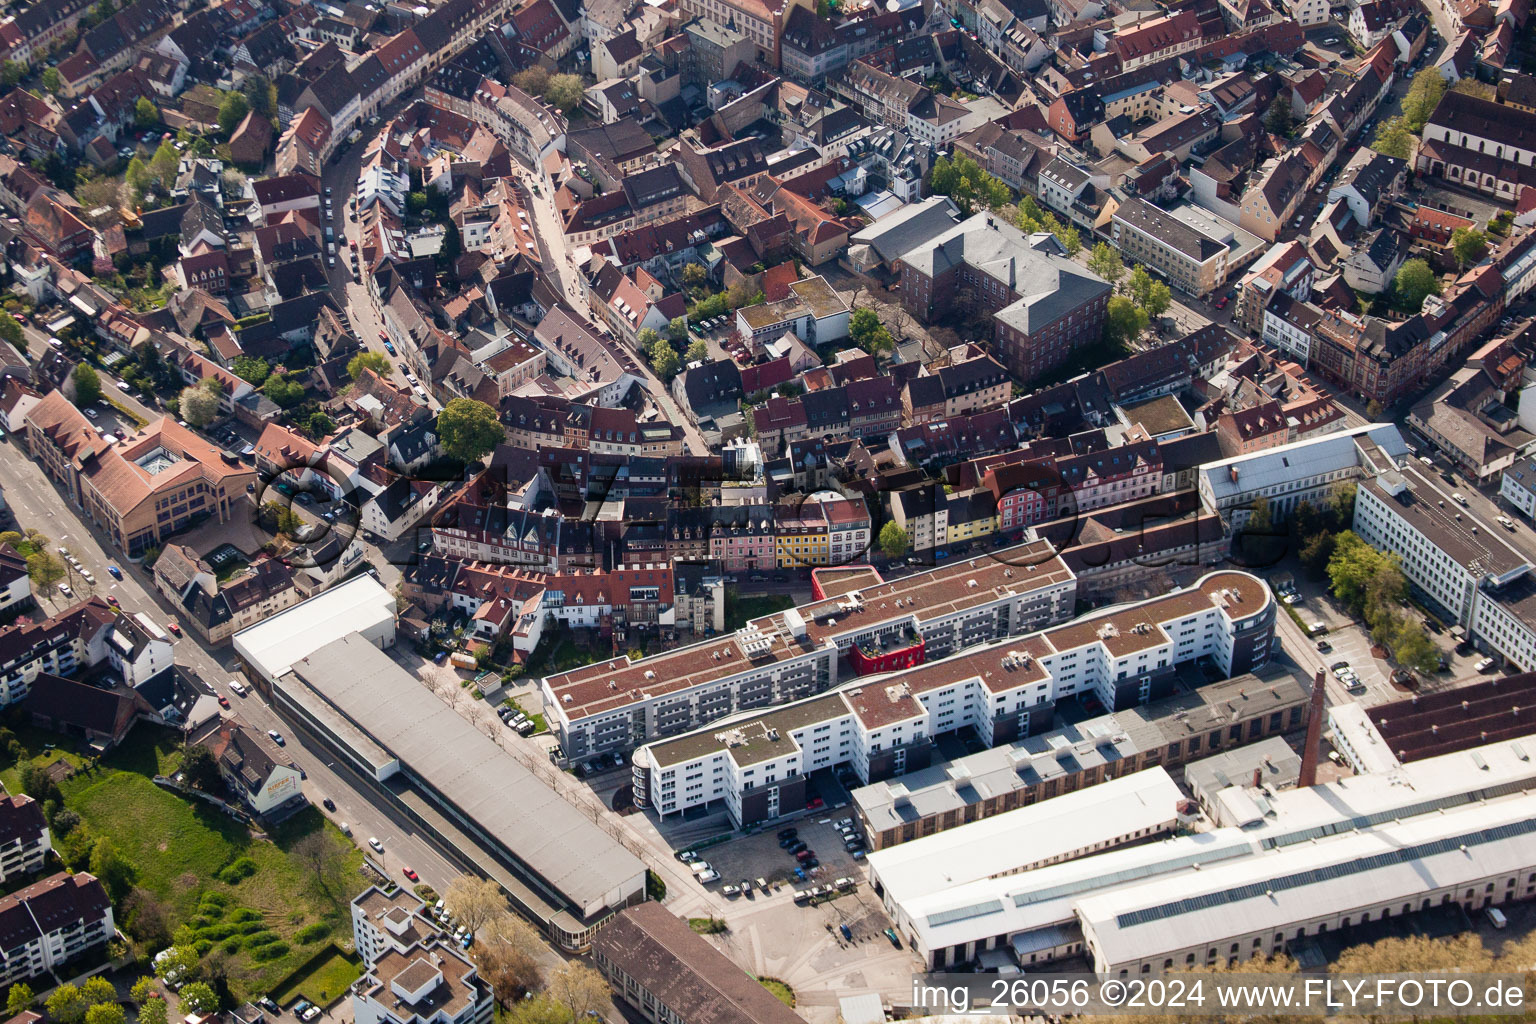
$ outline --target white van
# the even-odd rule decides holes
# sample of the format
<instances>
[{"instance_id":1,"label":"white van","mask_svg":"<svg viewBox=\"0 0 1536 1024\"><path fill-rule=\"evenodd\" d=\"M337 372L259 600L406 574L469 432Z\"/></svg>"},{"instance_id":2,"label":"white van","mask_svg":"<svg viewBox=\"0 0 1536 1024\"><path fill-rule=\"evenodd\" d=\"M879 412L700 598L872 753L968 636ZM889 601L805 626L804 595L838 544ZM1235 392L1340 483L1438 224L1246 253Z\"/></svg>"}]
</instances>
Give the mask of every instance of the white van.
<instances>
[{"instance_id":1,"label":"white van","mask_svg":"<svg viewBox=\"0 0 1536 1024\"><path fill-rule=\"evenodd\" d=\"M1504 929L1507 925L1507 919L1500 909L1493 907L1488 907L1485 912L1490 923L1497 929Z\"/></svg>"},{"instance_id":2,"label":"white van","mask_svg":"<svg viewBox=\"0 0 1536 1024\"><path fill-rule=\"evenodd\" d=\"M352 835L352 831L349 825L344 822L338 822L337 827L342 834L349 837Z\"/></svg>"}]
</instances>

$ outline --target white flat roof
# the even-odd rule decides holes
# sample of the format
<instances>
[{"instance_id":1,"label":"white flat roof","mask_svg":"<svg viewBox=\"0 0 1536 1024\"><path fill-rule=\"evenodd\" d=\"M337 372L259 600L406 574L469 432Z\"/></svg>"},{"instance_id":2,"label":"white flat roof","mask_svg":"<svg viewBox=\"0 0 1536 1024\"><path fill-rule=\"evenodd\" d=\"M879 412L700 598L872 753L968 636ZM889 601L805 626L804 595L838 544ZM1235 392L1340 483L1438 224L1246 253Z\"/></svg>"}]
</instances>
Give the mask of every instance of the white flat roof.
<instances>
[{"instance_id":1,"label":"white flat roof","mask_svg":"<svg viewBox=\"0 0 1536 1024\"><path fill-rule=\"evenodd\" d=\"M896 899L924 949L958 945L984 937L1064 925L1074 921L1077 901L1151 880L1174 878L1199 863L1205 870L1220 862L1246 860L1262 854L1266 849L1347 832L1492 797L1536 787L1536 764L1527 752L1536 750L1536 738L1504 742L1414 762L1380 775L1361 775L1303 790L1285 790L1266 797L1264 823L1250 828L1228 827L1119 849L1002 877L985 878ZM901 848L870 854L870 861ZM1066 798L1059 797L1033 807L1044 807ZM969 825L941 835L965 832Z\"/></svg>"},{"instance_id":2,"label":"white flat roof","mask_svg":"<svg viewBox=\"0 0 1536 1024\"><path fill-rule=\"evenodd\" d=\"M1166 770L1160 766L869 854L871 877L878 877L894 901L904 901L983 879L1012 874L1033 865L1085 851L1121 835L1155 827L1175 819L1181 794Z\"/></svg>"},{"instance_id":3,"label":"white flat roof","mask_svg":"<svg viewBox=\"0 0 1536 1024\"><path fill-rule=\"evenodd\" d=\"M1416 905L1423 893L1500 873L1521 874L1536 860L1536 794L1523 794L1386 824L1369 831L1346 833L1321 841L1284 847L1261 856L1146 881L1080 900L1077 910L1086 935L1095 943L1103 966L1124 964L1207 943L1224 952L1223 939L1259 932L1282 931L1294 924L1337 912L1401 901Z\"/></svg>"},{"instance_id":4,"label":"white flat roof","mask_svg":"<svg viewBox=\"0 0 1536 1024\"><path fill-rule=\"evenodd\" d=\"M353 632L367 633L395 619L395 598L371 576L365 573L329 589L236 634L233 640L236 651L270 681L284 674L293 664L321 647Z\"/></svg>"}]
</instances>

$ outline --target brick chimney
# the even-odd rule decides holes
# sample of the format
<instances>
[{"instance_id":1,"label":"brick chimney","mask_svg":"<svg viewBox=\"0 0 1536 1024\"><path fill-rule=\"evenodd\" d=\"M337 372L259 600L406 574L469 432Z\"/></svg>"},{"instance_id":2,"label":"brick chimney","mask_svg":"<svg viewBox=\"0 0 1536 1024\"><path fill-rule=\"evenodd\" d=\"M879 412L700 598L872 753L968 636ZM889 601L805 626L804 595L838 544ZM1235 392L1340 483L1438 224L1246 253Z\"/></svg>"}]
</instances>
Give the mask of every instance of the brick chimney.
<instances>
[{"instance_id":1,"label":"brick chimney","mask_svg":"<svg viewBox=\"0 0 1536 1024\"><path fill-rule=\"evenodd\" d=\"M1320 667L1316 672L1311 697L1305 741L1297 784L1299 788L1307 788L1315 785L1317 781L1317 772L1323 728L1324 688L1325 672Z\"/></svg>"}]
</instances>

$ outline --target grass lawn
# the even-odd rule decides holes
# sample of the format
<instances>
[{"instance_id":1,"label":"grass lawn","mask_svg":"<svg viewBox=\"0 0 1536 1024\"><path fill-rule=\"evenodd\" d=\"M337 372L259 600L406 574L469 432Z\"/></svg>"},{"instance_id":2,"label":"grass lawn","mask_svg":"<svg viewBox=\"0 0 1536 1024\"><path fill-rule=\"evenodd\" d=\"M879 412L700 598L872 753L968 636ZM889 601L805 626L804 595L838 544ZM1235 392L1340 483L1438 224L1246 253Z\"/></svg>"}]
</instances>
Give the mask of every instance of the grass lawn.
<instances>
[{"instance_id":1,"label":"grass lawn","mask_svg":"<svg viewBox=\"0 0 1536 1024\"><path fill-rule=\"evenodd\" d=\"M726 630L732 632L740 628L751 619L793 607L795 603L793 598L786 594L765 594L742 597L735 588L727 588L726 597Z\"/></svg>"},{"instance_id":2,"label":"grass lawn","mask_svg":"<svg viewBox=\"0 0 1536 1024\"><path fill-rule=\"evenodd\" d=\"M210 893L223 897L229 914L244 908L267 940L282 940L287 950L259 960L235 938L229 950L229 984L240 999L263 994L330 941L350 938L349 898L362 888L361 853L311 807L276 828L271 841L254 837L241 823L206 804L185 799L152 783L152 774L172 774L181 760L180 746L169 732L140 724L123 746L104 757L98 767L77 774L60 785L67 806L77 812L93 836L107 836L138 869L137 884L161 900L172 929L187 923L200 933L229 921L228 913L218 922L206 909ZM317 830L333 847L335 888L346 888L332 897L323 892L314 871L293 852L296 843ZM216 874L239 859L250 870L233 881L218 881ZM232 938L216 932L208 936L216 949ZM15 768L0 773L8 787L18 780ZM22 729L17 736L31 750L35 736Z\"/></svg>"},{"instance_id":3,"label":"grass lawn","mask_svg":"<svg viewBox=\"0 0 1536 1024\"><path fill-rule=\"evenodd\" d=\"M318 1005L325 1006L338 997L363 973L357 957L349 957L334 947L331 954L301 973L296 974L269 994L281 1006L285 1006L301 996Z\"/></svg>"},{"instance_id":4,"label":"grass lawn","mask_svg":"<svg viewBox=\"0 0 1536 1024\"><path fill-rule=\"evenodd\" d=\"M787 1006L793 1008L796 1003L795 995L793 989L785 983L777 979L771 978L759 978L760 984Z\"/></svg>"}]
</instances>

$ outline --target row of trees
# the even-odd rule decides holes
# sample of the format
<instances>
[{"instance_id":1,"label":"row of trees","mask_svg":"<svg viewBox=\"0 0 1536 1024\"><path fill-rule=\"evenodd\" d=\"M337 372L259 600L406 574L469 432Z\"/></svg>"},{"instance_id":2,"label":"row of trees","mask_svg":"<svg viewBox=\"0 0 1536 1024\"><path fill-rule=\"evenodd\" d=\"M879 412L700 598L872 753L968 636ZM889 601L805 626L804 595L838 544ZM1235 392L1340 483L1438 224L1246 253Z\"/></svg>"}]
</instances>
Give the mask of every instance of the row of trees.
<instances>
[{"instance_id":1,"label":"row of trees","mask_svg":"<svg viewBox=\"0 0 1536 1024\"><path fill-rule=\"evenodd\" d=\"M1087 260L1088 268L1115 287L1116 293L1110 298L1106 308L1105 337L1114 344L1125 345L1137 338L1149 325L1152 319L1165 313L1171 306L1172 298L1170 286L1153 276L1143 265L1136 264L1128 276L1120 253L1108 243L1100 241L1091 250Z\"/></svg>"},{"instance_id":2,"label":"row of trees","mask_svg":"<svg viewBox=\"0 0 1536 1024\"><path fill-rule=\"evenodd\" d=\"M1336 536L1326 567L1334 595L1367 624L1375 642L1391 649L1399 664L1425 674L1438 670L1441 653L1418 620L1401 614L1408 600L1408 588L1398 554L1379 551L1364 542L1351 530L1345 530Z\"/></svg>"}]
</instances>

